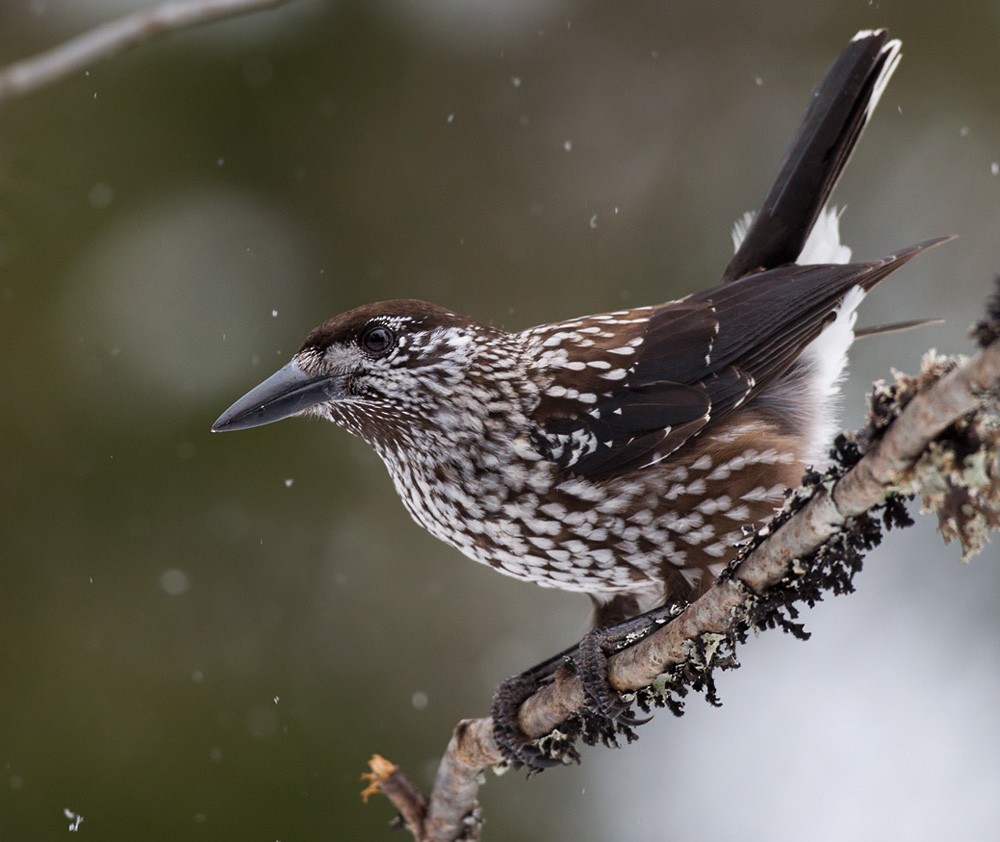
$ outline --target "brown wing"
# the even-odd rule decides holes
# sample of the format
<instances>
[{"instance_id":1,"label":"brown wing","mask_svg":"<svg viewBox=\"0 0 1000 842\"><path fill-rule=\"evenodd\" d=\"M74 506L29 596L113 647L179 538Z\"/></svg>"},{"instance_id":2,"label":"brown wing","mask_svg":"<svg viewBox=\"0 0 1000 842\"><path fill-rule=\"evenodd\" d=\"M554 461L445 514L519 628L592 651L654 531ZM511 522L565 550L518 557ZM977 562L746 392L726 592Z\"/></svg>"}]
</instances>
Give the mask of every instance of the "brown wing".
<instances>
[{"instance_id":1,"label":"brown wing","mask_svg":"<svg viewBox=\"0 0 1000 842\"><path fill-rule=\"evenodd\" d=\"M925 242L878 261L848 265L787 266L752 275L661 306L598 316L527 331L526 336L541 346L540 367L551 377L534 415L541 432L534 443L543 455L576 475L597 478L647 467L660 461L710 425L715 424L778 379L831 319L835 308L850 289L857 285L867 290L923 250L943 240Z\"/></svg>"}]
</instances>

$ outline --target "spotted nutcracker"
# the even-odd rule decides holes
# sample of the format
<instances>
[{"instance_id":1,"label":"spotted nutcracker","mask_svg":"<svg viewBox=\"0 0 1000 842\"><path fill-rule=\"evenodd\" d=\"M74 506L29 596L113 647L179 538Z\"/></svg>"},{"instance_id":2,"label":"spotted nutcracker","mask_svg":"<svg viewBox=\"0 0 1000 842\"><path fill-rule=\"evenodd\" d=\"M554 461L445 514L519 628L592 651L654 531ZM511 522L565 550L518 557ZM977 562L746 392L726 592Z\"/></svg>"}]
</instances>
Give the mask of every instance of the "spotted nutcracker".
<instances>
[{"instance_id":1,"label":"spotted nutcracker","mask_svg":"<svg viewBox=\"0 0 1000 842\"><path fill-rule=\"evenodd\" d=\"M212 430L243 429L302 414L323 418L366 440L386 464L403 504L418 524L471 558L519 579L589 595L596 607L596 624L606 625L705 588L731 556L742 527L769 517L787 487L797 485L806 467L824 463L835 430L834 401L854 332L855 311L867 291L935 241L920 243L875 261L849 264L850 250L839 243L838 214L825 203L900 59L900 43L879 30L859 32L826 72L759 211L735 225L735 252L716 287L667 303L575 318L510 333L421 300L396 300L366 305L329 319L311 332L290 362L223 412Z\"/></svg>"}]
</instances>

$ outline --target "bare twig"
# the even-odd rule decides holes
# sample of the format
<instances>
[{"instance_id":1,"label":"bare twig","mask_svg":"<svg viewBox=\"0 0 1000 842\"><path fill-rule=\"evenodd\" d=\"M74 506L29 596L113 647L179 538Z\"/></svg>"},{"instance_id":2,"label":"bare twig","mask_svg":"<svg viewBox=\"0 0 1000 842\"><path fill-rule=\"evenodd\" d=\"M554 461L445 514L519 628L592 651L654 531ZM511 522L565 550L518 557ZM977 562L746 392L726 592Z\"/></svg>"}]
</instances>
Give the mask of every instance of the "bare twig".
<instances>
[{"instance_id":1,"label":"bare twig","mask_svg":"<svg viewBox=\"0 0 1000 842\"><path fill-rule=\"evenodd\" d=\"M110 57L140 44L186 28L280 6L290 0L187 0L187 2L168 2L150 9L141 10L101 25L58 46L30 58L11 64L0 70L0 103L31 92L54 82L99 60Z\"/></svg>"},{"instance_id":2,"label":"bare twig","mask_svg":"<svg viewBox=\"0 0 1000 842\"><path fill-rule=\"evenodd\" d=\"M723 578L671 622L638 644L609 658L609 681L622 692L647 687L672 668L692 660L692 643L709 635L731 635L736 627L745 627L757 598L786 579L794 560L808 558L845 529L850 519L863 514L897 493L915 494L914 466L938 436L957 421L995 397L1000 378L1000 341L994 341L969 361L937 379L930 377L872 448L834 484L820 485L801 507L746 555L730 576ZM418 842L449 842L478 839L479 826L477 795L484 770L504 761L494 737L490 718L463 720L456 728L439 768L421 828L409 827ZM585 703L580 679L561 669L555 678L526 701L519 711L519 725L528 736L538 738L553 731Z\"/></svg>"},{"instance_id":3,"label":"bare twig","mask_svg":"<svg viewBox=\"0 0 1000 842\"><path fill-rule=\"evenodd\" d=\"M362 797L366 803L368 797L376 792L381 792L390 799L399 812L404 825L415 838L419 838L425 818L427 803L426 798L398 766L376 753L369 761L370 772L363 773L361 778L369 784L362 792Z\"/></svg>"}]
</instances>

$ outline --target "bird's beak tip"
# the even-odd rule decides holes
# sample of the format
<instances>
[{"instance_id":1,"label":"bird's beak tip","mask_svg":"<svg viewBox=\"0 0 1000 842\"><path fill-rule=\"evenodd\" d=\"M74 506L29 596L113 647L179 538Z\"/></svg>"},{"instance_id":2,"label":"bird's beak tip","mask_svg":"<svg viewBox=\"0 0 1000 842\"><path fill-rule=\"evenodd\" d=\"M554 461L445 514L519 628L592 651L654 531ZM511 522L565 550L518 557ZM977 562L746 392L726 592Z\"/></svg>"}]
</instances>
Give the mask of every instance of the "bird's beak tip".
<instances>
[{"instance_id":1,"label":"bird's beak tip","mask_svg":"<svg viewBox=\"0 0 1000 842\"><path fill-rule=\"evenodd\" d=\"M296 363L292 361L234 403L212 425L211 432L224 432L263 425L304 412L319 402L336 398L341 393L337 380L328 376L313 377L304 373Z\"/></svg>"},{"instance_id":2,"label":"bird's beak tip","mask_svg":"<svg viewBox=\"0 0 1000 842\"><path fill-rule=\"evenodd\" d=\"M232 412L235 406L231 407L221 414L213 423L210 428L210 432L214 433L231 431L233 428L233 423L236 413Z\"/></svg>"}]
</instances>

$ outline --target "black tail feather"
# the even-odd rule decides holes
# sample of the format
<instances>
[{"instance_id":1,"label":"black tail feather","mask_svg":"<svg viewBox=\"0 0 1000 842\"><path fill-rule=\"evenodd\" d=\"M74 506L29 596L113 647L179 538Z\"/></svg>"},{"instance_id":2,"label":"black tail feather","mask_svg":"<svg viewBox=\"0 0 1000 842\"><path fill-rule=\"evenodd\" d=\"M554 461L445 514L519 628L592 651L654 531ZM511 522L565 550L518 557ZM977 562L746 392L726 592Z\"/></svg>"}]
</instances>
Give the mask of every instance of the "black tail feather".
<instances>
[{"instance_id":1,"label":"black tail feather","mask_svg":"<svg viewBox=\"0 0 1000 842\"><path fill-rule=\"evenodd\" d=\"M795 262L843 170L866 123L900 59L900 41L889 40L886 29L859 33L834 62L812 95L810 104L774 179L741 244L725 270L722 281L731 281L752 272Z\"/></svg>"}]
</instances>

